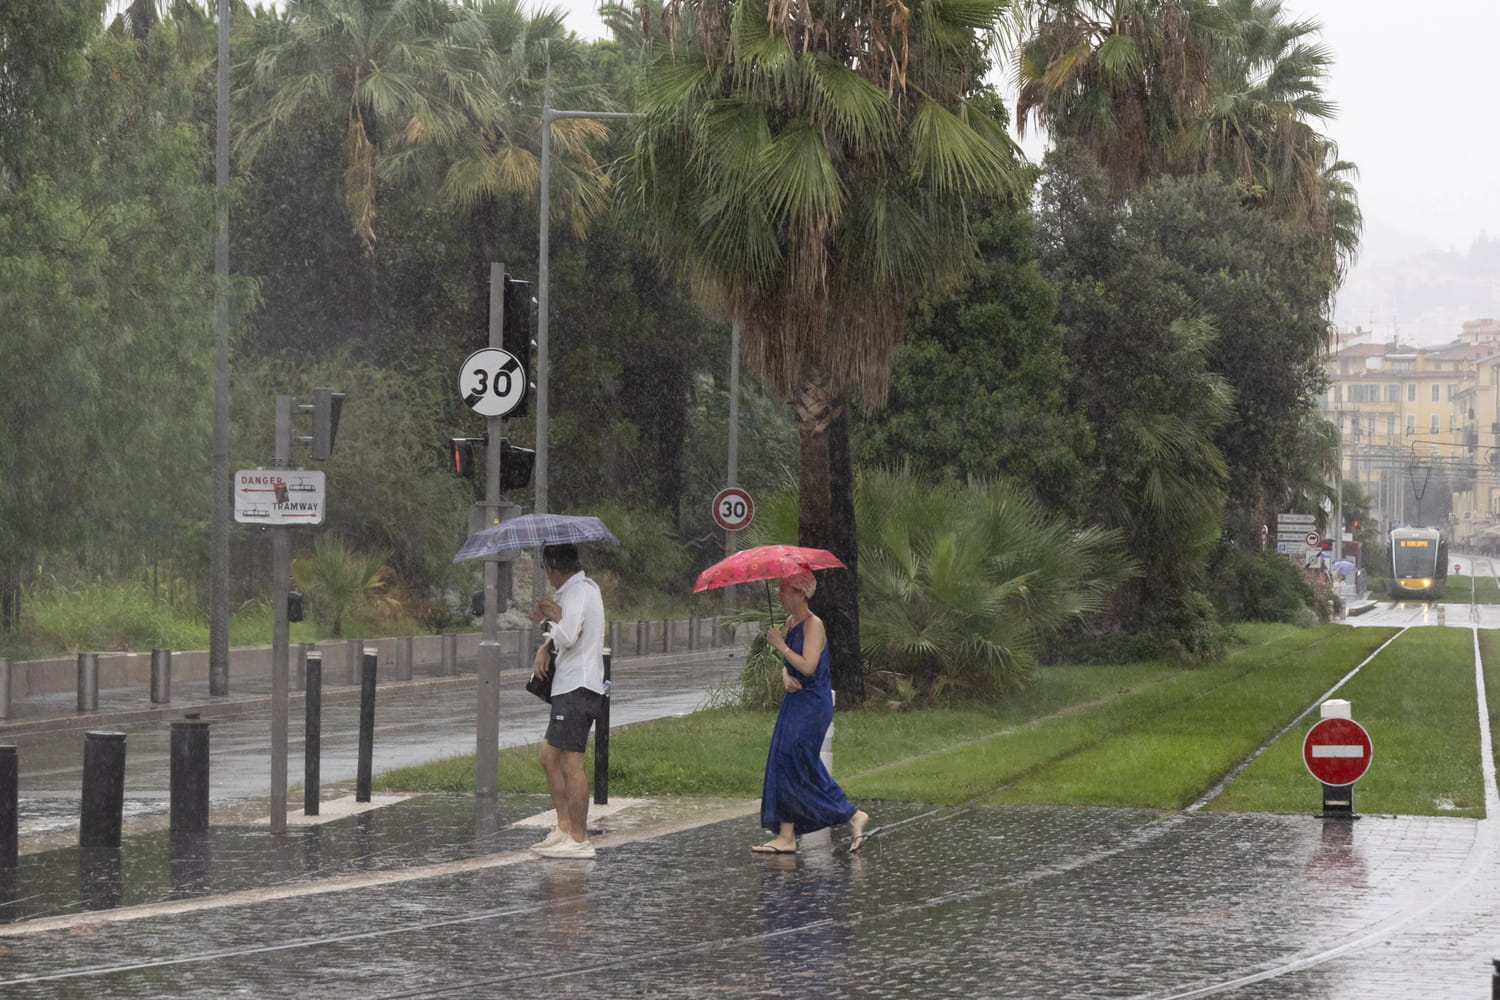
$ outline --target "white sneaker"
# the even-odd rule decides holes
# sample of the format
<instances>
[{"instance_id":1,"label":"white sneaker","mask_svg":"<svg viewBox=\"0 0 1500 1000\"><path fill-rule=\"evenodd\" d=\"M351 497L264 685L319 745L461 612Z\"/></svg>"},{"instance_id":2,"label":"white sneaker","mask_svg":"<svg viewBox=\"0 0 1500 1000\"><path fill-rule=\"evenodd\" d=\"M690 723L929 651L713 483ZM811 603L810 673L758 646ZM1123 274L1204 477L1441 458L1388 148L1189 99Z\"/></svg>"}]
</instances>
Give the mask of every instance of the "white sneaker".
<instances>
[{"instance_id":1,"label":"white sneaker","mask_svg":"<svg viewBox=\"0 0 1500 1000\"><path fill-rule=\"evenodd\" d=\"M536 853L546 858L559 859L592 859L596 857L596 851L589 840L575 841L568 837L558 844L534 849Z\"/></svg>"},{"instance_id":2,"label":"white sneaker","mask_svg":"<svg viewBox=\"0 0 1500 1000\"><path fill-rule=\"evenodd\" d=\"M553 827L549 833L541 840L529 846L531 850L538 850L542 848L554 846L562 842L562 840L567 839L567 835L559 827Z\"/></svg>"}]
</instances>

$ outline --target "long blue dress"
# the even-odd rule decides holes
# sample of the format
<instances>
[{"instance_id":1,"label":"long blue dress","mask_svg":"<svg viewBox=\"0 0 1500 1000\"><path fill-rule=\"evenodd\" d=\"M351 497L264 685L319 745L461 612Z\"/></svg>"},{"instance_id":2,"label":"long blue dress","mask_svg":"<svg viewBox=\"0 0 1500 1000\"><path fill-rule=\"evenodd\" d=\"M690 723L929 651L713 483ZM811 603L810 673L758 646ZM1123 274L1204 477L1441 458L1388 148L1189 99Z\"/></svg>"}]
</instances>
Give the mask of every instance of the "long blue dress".
<instances>
[{"instance_id":1,"label":"long blue dress","mask_svg":"<svg viewBox=\"0 0 1500 1000\"><path fill-rule=\"evenodd\" d=\"M772 736L763 784L760 824L765 828L776 832L784 821L792 823L797 836L850 821L856 811L822 763L820 753L824 736L833 716L833 706L829 652L825 644L814 673L808 677L786 665L802 686L802 690L784 694ZM803 647L803 623L788 629L785 640L790 649L800 654Z\"/></svg>"}]
</instances>

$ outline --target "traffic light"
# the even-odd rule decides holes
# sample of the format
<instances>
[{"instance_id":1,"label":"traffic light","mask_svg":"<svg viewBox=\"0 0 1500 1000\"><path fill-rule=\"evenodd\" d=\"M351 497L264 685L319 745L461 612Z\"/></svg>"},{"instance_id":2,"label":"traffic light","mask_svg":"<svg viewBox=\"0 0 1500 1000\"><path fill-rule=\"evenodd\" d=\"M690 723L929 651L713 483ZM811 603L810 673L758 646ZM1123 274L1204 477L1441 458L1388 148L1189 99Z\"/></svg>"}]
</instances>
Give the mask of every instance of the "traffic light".
<instances>
[{"instance_id":1,"label":"traffic light","mask_svg":"<svg viewBox=\"0 0 1500 1000\"><path fill-rule=\"evenodd\" d=\"M531 283L515 279L506 274L502 296L502 349L517 358L525 371L529 386L533 368L532 351L532 306ZM506 415L508 420L525 416L528 410L528 397L524 394L518 405Z\"/></svg>"},{"instance_id":2,"label":"traffic light","mask_svg":"<svg viewBox=\"0 0 1500 1000\"><path fill-rule=\"evenodd\" d=\"M326 388L314 388L312 409L313 427L311 457L316 460L325 460L331 457L337 432L342 406L347 394L333 391Z\"/></svg>"},{"instance_id":3,"label":"traffic light","mask_svg":"<svg viewBox=\"0 0 1500 1000\"><path fill-rule=\"evenodd\" d=\"M535 459L535 450L510 445L509 440L501 439L501 490L524 488L531 483ZM484 437L470 438L449 438L446 451L448 468L451 473L467 479L476 479L482 456L481 450L488 445L488 439Z\"/></svg>"},{"instance_id":4,"label":"traffic light","mask_svg":"<svg viewBox=\"0 0 1500 1000\"><path fill-rule=\"evenodd\" d=\"M486 443L485 438L461 438L449 438L448 452L449 471L463 478L474 479L476 474L476 448Z\"/></svg>"},{"instance_id":5,"label":"traffic light","mask_svg":"<svg viewBox=\"0 0 1500 1000\"><path fill-rule=\"evenodd\" d=\"M535 450L511 446L507 440L502 440L501 451L501 489L525 488L530 485L534 468Z\"/></svg>"}]
</instances>

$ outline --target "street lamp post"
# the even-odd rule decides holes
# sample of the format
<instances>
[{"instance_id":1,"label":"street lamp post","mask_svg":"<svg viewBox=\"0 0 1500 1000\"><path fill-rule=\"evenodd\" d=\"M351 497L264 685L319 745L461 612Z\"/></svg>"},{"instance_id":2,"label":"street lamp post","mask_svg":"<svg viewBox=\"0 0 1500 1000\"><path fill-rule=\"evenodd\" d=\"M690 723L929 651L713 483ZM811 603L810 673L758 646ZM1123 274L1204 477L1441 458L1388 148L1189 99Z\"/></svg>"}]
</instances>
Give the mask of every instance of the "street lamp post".
<instances>
[{"instance_id":1,"label":"street lamp post","mask_svg":"<svg viewBox=\"0 0 1500 1000\"><path fill-rule=\"evenodd\" d=\"M626 119L640 116L634 113L620 112L558 110L544 106L542 110L538 263L538 300L536 376L536 442L534 463L535 509L538 514L548 512L549 449L547 436L548 426L549 331L550 205L551 126L553 122L566 119Z\"/></svg>"}]
</instances>

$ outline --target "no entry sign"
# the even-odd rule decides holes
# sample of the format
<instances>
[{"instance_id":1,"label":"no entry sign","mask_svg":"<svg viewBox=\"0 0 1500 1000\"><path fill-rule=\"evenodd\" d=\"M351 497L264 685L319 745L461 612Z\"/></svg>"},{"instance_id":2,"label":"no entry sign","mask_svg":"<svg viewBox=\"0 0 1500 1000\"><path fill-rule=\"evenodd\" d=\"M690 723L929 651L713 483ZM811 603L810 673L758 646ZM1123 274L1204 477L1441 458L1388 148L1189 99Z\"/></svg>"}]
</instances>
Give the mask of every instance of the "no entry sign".
<instances>
[{"instance_id":1,"label":"no entry sign","mask_svg":"<svg viewBox=\"0 0 1500 1000\"><path fill-rule=\"evenodd\" d=\"M1312 776L1327 785L1339 786L1351 784L1363 775L1369 767L1372 754L1371 740L1365 729L1354 721L1342 718L1325 718L1312 727L1304 740L1303 751L1304 763Z\"/></svg>"}]
</instances>

